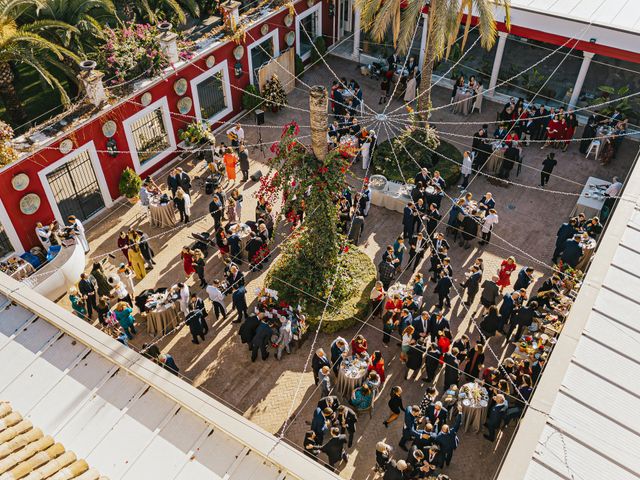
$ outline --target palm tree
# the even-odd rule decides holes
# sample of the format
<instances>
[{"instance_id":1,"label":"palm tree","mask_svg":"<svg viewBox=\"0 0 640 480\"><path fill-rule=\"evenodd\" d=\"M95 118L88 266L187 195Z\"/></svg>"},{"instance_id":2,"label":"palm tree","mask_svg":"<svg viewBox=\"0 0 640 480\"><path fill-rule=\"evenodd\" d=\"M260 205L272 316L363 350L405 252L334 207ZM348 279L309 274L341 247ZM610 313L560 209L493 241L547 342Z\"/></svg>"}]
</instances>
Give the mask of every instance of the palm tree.
<instances>
[{"instance_id":1,"label":"palm tree","mask_svg":"<svg viewBox=\"0 0 640 480\"><path fill-rule=\"evenodd\" d=\"M19 25L18 20L28 7L33 6L33 0L0 0L0 96L10 117L15 122L22 122L26 116L15 87L15 77L12 65L20 63L26 64L33 68L48 84L59 92L63 104L69 104L69 98L63 86L51 71L51 66L59 66L59 62L68 57L78 60L77 56L69 50L46 39L41 34L51 31L78 31L74 27L56 20L38 20Z\"/></svg>"},{"instance_id":2,"label":"palm tree","mask_svg":"<svg viewBox=\"0 0 640 480\"><path fill-rule=\"evenodd\" d=\"M497 34L495 12L498 7L504 7L507 29L510 25L510 0L430 0L429 4L428 29L426 53L422 67L421 84L421 91L418 97L418 109L422 118L426 121L431 104L431 78L435 62L447 55L457 36L462 18L466 14L465 28L460 50L463 50L467 40L474 9L478 13L479 21L478 28L481 46L488 50L493 47ZM402 55L410 49L416 27L419 21L425 1L421 0L355 0L357 8L361 10L362 28L371 33L375 41L381 42L391 28L394 46Z\"/></svg>"},{"instance_id":3,"label":"palm tree","mask_svg":"<svg viewBox=\"0 0 640 480\"><path fill-rule=\"evenodd\" d=\"M75 26L77 30L59 30L52 32L54 36L50 40L84 56L90 51L95 51L103 42L103 23L115 19L116 11L112 0L40 0L28 15L35 20L56 20Z\"/></svg>"},{"instance_id":4,"label":"palm tree","mask_svg":"<svg viewBox=\"0 0 640 480\"><path fill-rule=\"evenodd\" d=\"M122 13L125 18L130 21L145 21L154 24L158 23L162 20L177 20L178 23L182 24L186 23L186 12L195 18L200 16L200 8L196 0L137 0L132 2L129 0L116 0L118 11Z\"/></svg>"}]
</instances>

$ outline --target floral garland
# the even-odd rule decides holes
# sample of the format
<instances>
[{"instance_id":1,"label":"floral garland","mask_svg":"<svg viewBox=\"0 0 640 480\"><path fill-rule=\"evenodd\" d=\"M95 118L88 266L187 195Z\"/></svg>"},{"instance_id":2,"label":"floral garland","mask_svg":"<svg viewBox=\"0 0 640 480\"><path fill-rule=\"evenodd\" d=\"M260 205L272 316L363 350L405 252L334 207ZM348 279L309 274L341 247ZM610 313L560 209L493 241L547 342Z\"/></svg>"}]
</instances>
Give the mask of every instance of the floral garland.
<instances>
[{"instance_id":1,"label":"floral garland","mask_svg":"<svg viewBox=\"0 0 640 480\"><path fill-rule=\"evenodd\" d=\"M11 126L4 121L0 121L0 165L4 166L10 164L18 159L18 154L11 144L14 137L14 132Z\"/></svg>"}]
</instances>

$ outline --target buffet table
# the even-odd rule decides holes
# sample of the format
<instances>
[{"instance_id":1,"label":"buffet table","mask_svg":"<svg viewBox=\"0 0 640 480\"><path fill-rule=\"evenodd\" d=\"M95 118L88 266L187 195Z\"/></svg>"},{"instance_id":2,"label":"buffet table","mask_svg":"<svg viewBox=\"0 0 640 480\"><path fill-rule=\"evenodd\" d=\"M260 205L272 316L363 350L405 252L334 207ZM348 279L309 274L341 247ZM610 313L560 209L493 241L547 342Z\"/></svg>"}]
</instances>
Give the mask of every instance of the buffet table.
<instances>
[{"instance_id":1,"label":"buffet table","mask_svg":"<svg viewBox=\"0 0 640 480\"><path fill-rule=\"evenodd\" d=\"M414 186L402 184L397 182L388 181L383 175L373 175L369 184L371 191L371 204L402 213L405 207L411 200L411 191Z\"/></svg>"},{"instance_id":2,"label":"buffet table","mask_svg":"<svg viewBox=\"0 0 640 480\"><path fill-rule=\"evenodd\" d=\"M599 216L601 210L607 197L604 197L604 192L611 183L595 177L589 177L573 210L570 216L573 217L580 213L584 213L587 218Z\"/></svg>"}]
</instances>

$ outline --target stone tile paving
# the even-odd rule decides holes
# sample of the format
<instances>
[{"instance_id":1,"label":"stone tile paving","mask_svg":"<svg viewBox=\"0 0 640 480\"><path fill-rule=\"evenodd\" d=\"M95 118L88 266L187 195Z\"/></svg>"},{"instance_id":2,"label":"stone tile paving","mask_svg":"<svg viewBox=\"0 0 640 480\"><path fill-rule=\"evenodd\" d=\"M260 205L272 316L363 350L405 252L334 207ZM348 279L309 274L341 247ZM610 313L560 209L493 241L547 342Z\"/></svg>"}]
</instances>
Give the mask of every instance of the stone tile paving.
<instances>
[{"instance_id":1,"label":"stone tile paving","mask_svg":"<svg viewBox=\"0 0 640 480\"><path fill-rule=\"evenodd\" d=\"M311 373L301 374L311 345L311 339L279 362L270 357L267 362L251 363L246 346L239 342L236 325L222 321L214 324L205 344L193 345L185 328L158 343L162 350L172 353L186 378L270 432L279 432L287 418L295 415L286 432L286 441L300 445L319 395L315 390ZM514 186L503 188L490 184L484 176L477 177L468 189L477 197L491 190L497 201L500 218L491 246L462 250L455 245L451 252L455 276L459 279L477 256L482 256L486 265L485 272L495 272L503 257L514 254L519 264L534 265L538 277L546 275L558 225L567 218L587 177L591 175L605 179L626 174L637 151L637 143L625 140L617 159L607 167L583 158L574 144L566 153L557 152L558 165L548 188L568 193L560 194ZM93 257L116 249L117 232L132 225L139 226L151 236L158 266L136 285L136 290L170 285L185 280L179 253L182 246L191 244L190 233L212 229L212 221L207 214L208 200L196 182L193 192L192 225L174 230L152 228L141 214L140 207L122 201L87 226ZM347 463L340 468L344 478L373 479L374 451L376 442L382 439L395 446L401 433L400 419L388 429L381 424L387 413L386 403L391 385L402 385L406 404L419 402L426 386L421 380L404 380L404 369L398 359L399 349L393 344L383 347L377 319L372 325L363 320L340 334L349 339L358 331L369 339L370 348L382 350L386 359L388 379L371 418L363 415L358 426L357 438ZM512 426L492 445L477 434L461 433L461 443L447 472L452 478L487 479L495 474L513 431ZM386 245L392 243L401 231L401 214L372 206L361 247L377 264ZM446 108L433 114L434 123L446 121L477 121L477 125L442 125L440 131L471 136L482 122L492 120L500 106L485 100L484 113L465 117L454 115ZM302 126L300 135L308 135L306 112L286 109L276 114L268 113L261 134L264 142L274 141L280 134L280 126L294 119ZM353 62L332 58L328 60L333 70L349 78L353 77L363 86L366 101L378 112L385 108L377 104L379 83L360 76ZM516 182L532 186L539 185L539 172L527 165L538 168L546 153L533 146L526 149L525 166ZM455 334L468 333L473 339L477 337L471 316L467 314L456 295L449 315ZM324 66L316 66L301 79L308 85L329 85L333 75ZM254 216L256 183L243 184L243 220ZM288 98L291 105L308 108L306 86L300 84ZM207 260L206 275L208 279L219 278L222 270L220 258L216 253ZM264 273L247 275L249 298L253 299L264 278ZM446 104L451 96L448 89L436 87L432 98L435 106ZM252 171L265 170L263 151L251 149ZM186 159L181 165L195 178L202 173L205 165ZM320 333L316 344L327 349L335 336ZM247 143L257 143L258 129L246 126ZM491 340L492 347L501 355L505 354L501 336ZM137 346L154 339L141 332L133 342ZM355 186L364 173L356 164L352 180ZM459 149L470 148L471 139L457 138ZM110 268L123 260L121 253L115 250L115 259L109 259ZM433 305L436 296L429 292L425 299L426 305ZM280 242L288 232L282 228L275 242ZM189 279L187 283L198 293L204 293ZM456 195L457 188L448 188L448 195ZM241 122L252 125L252 118L245 117ZM487 355L487 364L495 364L496 360ZM395 100L390 109L401 105ZM443 212L451 203L444 201ZM384 139L384 129L378 133Z\"/></svg>"}]
</instances>

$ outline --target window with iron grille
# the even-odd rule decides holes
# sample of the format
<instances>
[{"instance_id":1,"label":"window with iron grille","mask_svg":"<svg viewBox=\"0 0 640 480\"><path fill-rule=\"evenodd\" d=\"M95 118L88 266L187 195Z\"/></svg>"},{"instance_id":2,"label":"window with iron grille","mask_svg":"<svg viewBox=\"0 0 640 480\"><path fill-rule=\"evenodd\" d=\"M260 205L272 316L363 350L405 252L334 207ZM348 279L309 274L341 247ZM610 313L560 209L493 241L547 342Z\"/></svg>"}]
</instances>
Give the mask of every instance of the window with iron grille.
<instances>
[{"instance_id":1,"label":"window with iron grille","mask_svg":"<svg viewBox=\"0 0 640 480\"><path fill-rule=\"evenodd\" d=\"M0 223L0 259L14 252L13 247L5 231L4 227Z\"/></svg>"},{"instance_id":2,"label":"window with iron grille","mask_svg":"<svg viewBox=\"0 0 640 480\"><path fill-rule=\"evenodd\" d=\"M132 123L131 128L131 132L134 139L136 150L138 154L138 158L141 165L147 162L166 150L170 147L170 143L166 128L164 123L162 107L159 107Z\"/></svg>"},{"instance_id":3,"label":"window with iron grille","mask_svg":"<svg viewBox=\"0 0 640 480\"><path fill-rule=\"evenodd\" d=\"M223 76L222 72L218 72L204 80L197 85L197 90L200 107L201 116L203 120L208 120L227 108L227 98L226 100L223 84Z\"/></svg>"}]
</instances>

